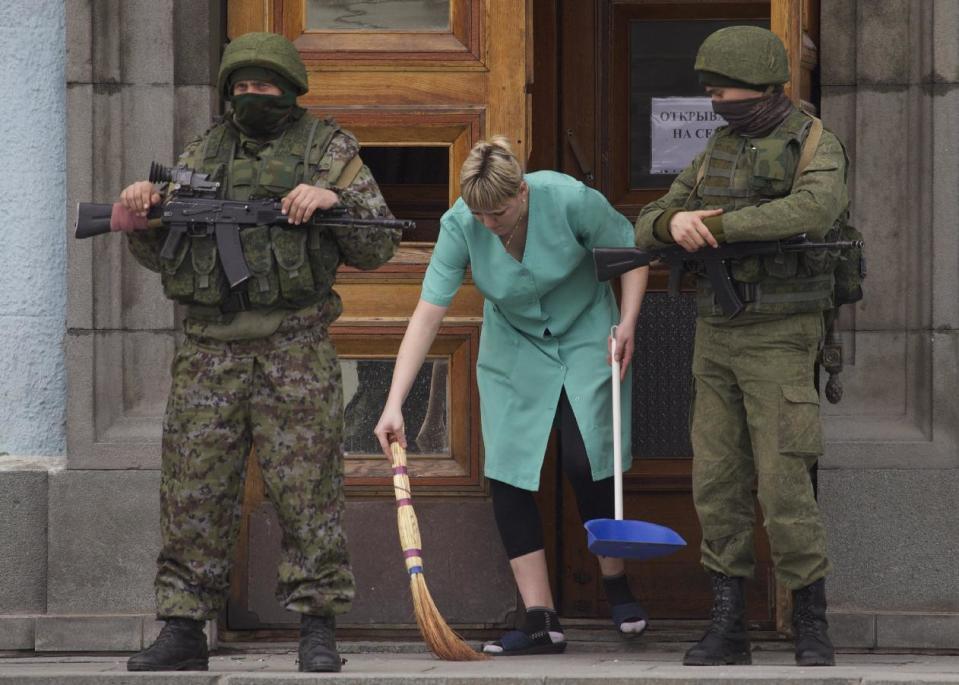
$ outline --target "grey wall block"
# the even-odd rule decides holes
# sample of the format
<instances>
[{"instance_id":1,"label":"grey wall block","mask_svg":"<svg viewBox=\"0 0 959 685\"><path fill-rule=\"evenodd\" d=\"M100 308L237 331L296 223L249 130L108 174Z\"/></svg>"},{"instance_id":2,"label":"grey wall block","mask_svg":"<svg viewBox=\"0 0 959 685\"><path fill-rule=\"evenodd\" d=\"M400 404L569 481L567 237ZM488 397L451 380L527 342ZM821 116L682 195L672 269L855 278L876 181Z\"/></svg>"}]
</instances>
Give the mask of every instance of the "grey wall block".
<instances>
[{"instance_id":1,"label":"grey wall block","mask_svg":"<svg viewBox=\"0 0 959 685\"><path fill-rule=\"evenodd\" d=\"M841 375L844 388L843 401L835 405L823 402L823 416L843 416L855 411L857 415L881 418L884 423L891 419L897 423L905 420L909 410L907 395L907 375L916 371L908 365L909 335L900 331L856 331L852 346L849 338L844 338L846 365ZM910 435L915 438L915 426L910 426ZM881 376L875 373L875 369L884 369Z\"/></svg>"},{"instance_id":2,"label":"grey wall block","mask_svg":"<svg viewBox=\"0 0 959 685\"><path fill-rule=\"evenodd\" d=\"M819 471L819 499L825 521L829 553L835 569L829 579L830 609L840 613L921 612L959 613L959 566L954 562L959 556L959 539L955 534L955 518L942 513L941 507L959 501L959 471L953 469L918 471L888 469L875 471L861 470Z\"/></svg>"},{"instance_id":3,"label":"grey wall block","mask_svg":"<svg viewBox=\"0 0 959 685\"><path fill-rule=\"evenodd\" d=\"M959 186L959 171L955 151L959 149L959 127L956 114L959 109L959 88L954 87L932 96L930 121L935 139L929 173L926 180L930 187L933 201L929 219L932 230L931 262L930 267L934 277L935 287L931 293L932 305L932 325L936 328L959 329L959 299L955 296L959 291L959 271L956 267L955 255L959 254L959 196L955 191ZM959 14L959 2L949 4ZM952 41L959 41L959 31L954 31ZM959 26L958 16L950 26Z\"/></svg>"},{"instance_id":4,"label":"grey wall block","mask_svg":"<svg viewBox=\"0 0 959 685\"><path fill-rule=\"evenodd\" d=\"M910 131L910 98L918 95L918 88L892 92L859 91L857 104L856 183L853 201L855 223L863 228L868 238L868 300L861 305L857 323L867 330L903 328L907 324L906 297L902 284L910 274L911 256L916 248L918 238L910 211L921 198L910 198L907 191L911 175L919 172L909 144L890 144L895 141L905 142ZM883 150L883 154L862 154L874 150ZM876 188L886 188L889 192L876 193Z\"/></svg>"},{"instance_id":5,"label":"grey wall block","mask_svg":"<svg viewBox=\"0 0 959 685\"><path fill-rule=\"evenodd\" d=\"M821 66L821 82L824 92L827 86L842 86L856 84L857 25L857 0L822 0L820 21L821 33L819 50Z\"/></svg>"},{"instance_id":6,"label":"grey wall block","mask_svg":"<svg viewBox=\"0 0 959 685\"><path fill-rule=\"evenodd\" d=\"M92 20L92 0L65 0L66 56L66 79L68 83L77 82L89 83L93 79Z\"/></svg>"},{"instance_id":7,"label":"grey wall block","mask_svg":"<svg viewBox=\"0 0 959 685\"><path fill-rule=\"evenodd\" d=\"M120 184L121 188L127 184L147 178L151 161L167 162L174 160L179 151L174 149L175 101L175 90L173 86L164 84L156 85L148 83L133 85L123 90L123 152L124 174Z\"/></svg>"},{"instance_id":8,"label":"grey wall block","mask_svg":"<svg viewBox=\"0 0 959 685\"><path fill-rule=\"evenodd\" d=\"M853 394L836 408L830 408L822 420L828 446L820 462L820 468L827 470L858 469L904 469L908 470L937 469L954 469L959 467L959 405L954 401L955 389L959 384L959 334L953 330L919 331L907 334L905 351L907 363L905 411L901 414L871 415L863 413L857 403L862 399ZM863 366L857 361L855 373L871 374L878 379L886 378L887 369L880 365ZM889 386L901 381L894 374L889 379ZM876 392L891 392L876 385ZM856 341L869 334L856 333Z\"/></svg>"},{"instance_id":9,"label":"grey wall block","mask_svg":"<svg viewBox=\"0 0 959 685\"><path fill-rule=\"evenodd\" d=\"M42 613L46 607L47 535L47 505L48 473L43 471L0 471L0 549L4 550L0 556L0 614L29 613Z\"/></svg>"},{"instance_id":10,"label":"grey wall block","mask_svg":"<svg viewBox=\"0 0 959 685\"><path fill-rule=\"evenodd\" d=\"M959 82L959 34L954 29L959 23L959 4L951 0L934 0L931 7L933 39L931 48L933 62L929 79L938 83L947 83L954 84Z\"/></svg>"},{"instance_id":11,"label":"grey wall block","mask_svg":"<svg viewBox=\"0 0 959 685\"><path fill-rule=\"evenodd\" d=\"M51 615L37 617L35 650L39 652L52 651L139 651L142 647L142 619L138 616L98 616L94 617L60 616Z\"/></svg>"},{"instance_id":12,"label":"grey wall block","mask_svg":"<svg viewBox=\"0 0 959 685\"><path fill-rule=\"evenodd\" d=\"M140 614L154 612L153 583L156 557L159 549L159 473L154 471L68 471L52 474L50 486L50 531L47 606L50 614Z\"/></svg>"},{"instance_id":13,"label":"grey wall block","mask_svg":"<svg viewBox=\"0 0 959 685\"><path fill-rule=\"evenodd\" d=\"M855 187L856 154L857 108L857 89L853 86L827 86L823 85L821 89L821 100L820 105L821 117L826 127L840 138L846 149L850 162L850 177L847 183L852 197Z\"/></svg>"},{"instance_id":14,"label":"grey wall block","mask_svg":"<svg viewBox=\"0 0 959 685\"><path fill-rule=\"evenodd\" d=\"M174 9L174 0L123 0L119 5L119 53L121 81L125 83L156 84L173 84L173 38L174 26L171 20Z\"/></svg>"},{"instance_id":15,"label":"grey wall block","mask_svg":"<svg viewBox=\"0 0 959 685\"><path fill-rule=\"evenodd\" d=\"M184 149L187 144L199 136L209 128L219 108L219 99L214 89L208 85L195 86L191 85L176 86L175 94L176 110L175 138L174 146L178 153Z\"/></svg>"},{"instance_id":16,"label":"grey wall block","mask_svg":"<svg viewBox=\"0 0 959 685\"><path fill-rule=\"evenodd\" d=\"M175 337L172 331L125 332L99 333L73 332L67 336L66 348L71 374L68 399L69 433L68 466L73 469L100 469L159 468L162 419L170 383L170 367L175 349Z\"/></svg>"},{"instance_id":17,"label":"grey wall block","mask_svg":"<svg viewBox=\"0 0 959 685\"><path fill-rule=\"evenodd\" d=\"M91 164L93 141L93 89L91 85L69 84L66 91L67 127L67 202L66 223L68 259L67 288L67 328L90 328L93 324L93 303L91 291L93 276L92 256L94 245L92 239L82 240L73 239L76 205L80 201L93 201L93 191L94 183Z\"/></svg>"},{"instance_id":18,"label":"grey wall block","mask_svg":"<svg viewBox=\"0 0 959 685\"><path fill-rule=\"evenodd\" d=\"M913 59L919 47L919 25L922 3L911 0L870 0L859 3L858 34L857 76L860 83L892 85L904 85L914 81L918 74L918 69Z\"/></svg>"},{"instance_id":19,"label":"grey wall block","mask_svg":"<svg viewBox=\"0 0 959 685\"><path fill-rule=\"evenodd\" d=\"M890 649L898 648L917 649L956 649L956 636L959 632L959 615L878 614L876 618L877 628L877 644L879 648Z\"/></svg>"},{"instance_id":20,"label":"grey wall block","mask_svg":"<svg viewBox=\"0 0 959 685\"><path fill-rule=\"evenodd\" d=\"M876 647L877 640L876 633L876 617L872 614L838 613L831 610L828 613L829 633L834 645L840 649L844 648L869 649Z\"/></svg>"},{"instance_id":21,"label":"grey wall block","mask_svg":"<svg viewBox=\"0 0 959 685\"><path fill-rule=\"evenodd\" d=\"M217 3L195 2L174 2L174 80L177 85L204 85L215 84L221 53L221 41L215 38L220 35L220 25L223 19L221 5Z\"/></svg>"},{"instance_id":22,"label":"grey wall block","mask_svg":"<svg viewBox=\"0 0 959 685\"><path fill-rule=\"evenodd\" d=\"M93 81L120 84L123 80L121 57L120 30L123 22L121 11L123 3L119 0L91 0L91 39L93 43Z\"/></svg>"},{"instance_id":23,"label":"grey wall block","mask_svg":"<svg viewBox=\"0 0 959 685\"><path fill-rule=\"evenodd\" d=\"M36 616L9 616L0 615L0 650L34 650L35 640Z\"/></svg>"}]
</instances>

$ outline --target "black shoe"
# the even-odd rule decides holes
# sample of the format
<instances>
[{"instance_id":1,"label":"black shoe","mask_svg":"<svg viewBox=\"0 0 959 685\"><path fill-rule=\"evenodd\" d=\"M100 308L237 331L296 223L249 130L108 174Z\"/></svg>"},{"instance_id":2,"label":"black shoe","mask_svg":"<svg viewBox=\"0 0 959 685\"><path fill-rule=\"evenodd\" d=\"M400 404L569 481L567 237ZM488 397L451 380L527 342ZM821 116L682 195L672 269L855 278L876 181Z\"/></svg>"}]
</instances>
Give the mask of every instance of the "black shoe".
<instances>
[{"instance_id":1,"label":"black shoe","mask_svg":"<svg viewBox=\"0 0 959 685\"><path fill-rule=\"evenodd\" d=\"M835 666L834 648L828 635L828 624L826 618L825 578L821 578L808 586L793 591L793 608L792 623L795 639L795 659L799 666Z\"/></svg>"},{"instance_id":2,"label":"black shoe","mask_svg":"<svg viewBox=\"0 0 959 685\"><path fill-rule=\"evenodd\" d=\"M702 639L685 653L683 664L691 666L742 665L751 664L751 647L744 619L745 603L743 587L744 579L740 577L731 577L716 573L710 572L714 600L711 615L711 623Z\"/></svg>"},{"instance_id":3,"label":"black shoe","mask_svg":"<svg viewBox=\"0 0 959 685\"><path fill-rule=\"evenodd\" d=\"M169 618L165 623L154 643L149 647L129 658L127 664L127 671L179 671L186 670L207 671L209 654L202 621L183 618Z\"/></svg>"},{"instance_id":4,"label":"black shoe","mask_svg":"<svg viewBox=\"0 0 959 685\"><path fill-rule=\"evenodd\" d=\"M335 636L335 619L331 617L316 616L303 614L301 618L299 648L299 672L337 672L341 670L342 661L336 649Z\"/></svg>"}]
</instances>

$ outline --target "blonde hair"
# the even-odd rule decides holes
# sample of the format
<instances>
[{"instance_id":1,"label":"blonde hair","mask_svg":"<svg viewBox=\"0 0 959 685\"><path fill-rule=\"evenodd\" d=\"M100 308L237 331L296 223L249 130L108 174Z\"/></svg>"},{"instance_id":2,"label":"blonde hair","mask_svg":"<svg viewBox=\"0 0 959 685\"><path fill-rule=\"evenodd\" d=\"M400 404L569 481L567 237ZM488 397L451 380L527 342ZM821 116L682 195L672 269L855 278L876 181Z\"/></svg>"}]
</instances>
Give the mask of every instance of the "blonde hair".
<instances>
[{"instance_id":1,"label":"blonde hair","mask_svg":"<svg viewBox=\"0 0 959 685\"><path fill-rule=\"evenodd\" d=\"M462 199L472 211L488 211L501 207L504 203L518 194L523 180L523 172L519 162L513 153L508 140L502 136L495 136L487 140L478 142L471 150L461 169L460 176L460 188Z\"/></svg>"}]
</instances>

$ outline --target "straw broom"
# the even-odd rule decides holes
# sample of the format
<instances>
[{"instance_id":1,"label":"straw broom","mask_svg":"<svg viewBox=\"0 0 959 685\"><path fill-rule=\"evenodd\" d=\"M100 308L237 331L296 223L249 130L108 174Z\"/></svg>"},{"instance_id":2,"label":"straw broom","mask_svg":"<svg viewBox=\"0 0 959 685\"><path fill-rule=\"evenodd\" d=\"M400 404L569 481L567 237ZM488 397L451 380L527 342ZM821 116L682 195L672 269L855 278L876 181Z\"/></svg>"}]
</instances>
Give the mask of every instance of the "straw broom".
<instances>
[{"instance_id":1,"label":"straw broom","mask_svg":"<svg viewBox=\"0 0 959 685\"><path fill-rule=\"evenodd\" d=\"M448 625L435 605L427 587L423 570L421 540L416 516L413 509L405 450L394 441L391 445L393 460L393 480L397 509L397 519L400 541L410 579L410 585L416 620L421 634L428 647L439 659L451 661L481 660L488 658L469 647Z\"/></svg>"}]
</instances>

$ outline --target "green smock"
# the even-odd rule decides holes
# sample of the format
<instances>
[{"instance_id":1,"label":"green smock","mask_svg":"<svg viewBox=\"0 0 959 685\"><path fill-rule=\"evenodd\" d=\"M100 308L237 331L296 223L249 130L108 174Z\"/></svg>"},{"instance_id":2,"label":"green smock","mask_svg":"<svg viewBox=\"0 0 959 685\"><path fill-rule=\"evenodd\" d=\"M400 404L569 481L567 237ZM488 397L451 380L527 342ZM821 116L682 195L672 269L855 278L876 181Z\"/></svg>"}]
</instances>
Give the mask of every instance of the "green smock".
<instances>
[{"instance_id":1,"label":"green smock","mask_svg":"<svg viewBox=\"0 0 959 685\"><path fill-rule=\"evenodd\" d=\"M584 440L594 480L609 478L613 472L611 373L606 360L609 329L619 322L619 311L610 284L597 282L590 250L596 247L633 247L634 241L632 224L609 204L603 195L566 175L542 170L524 176L530 190L526 246L521 263L508 254L500 239L475 218L461 197L442 217L439 236L423 283L421 299L438 306L448 307L470 266L475 285L485 298L477 372L487 477L529 490L537 490L547 442L561 393L564 386ZM622 437L624 470L630 468L631 377L627 375L622 387Z\"/></svg>"}]
</instances>

